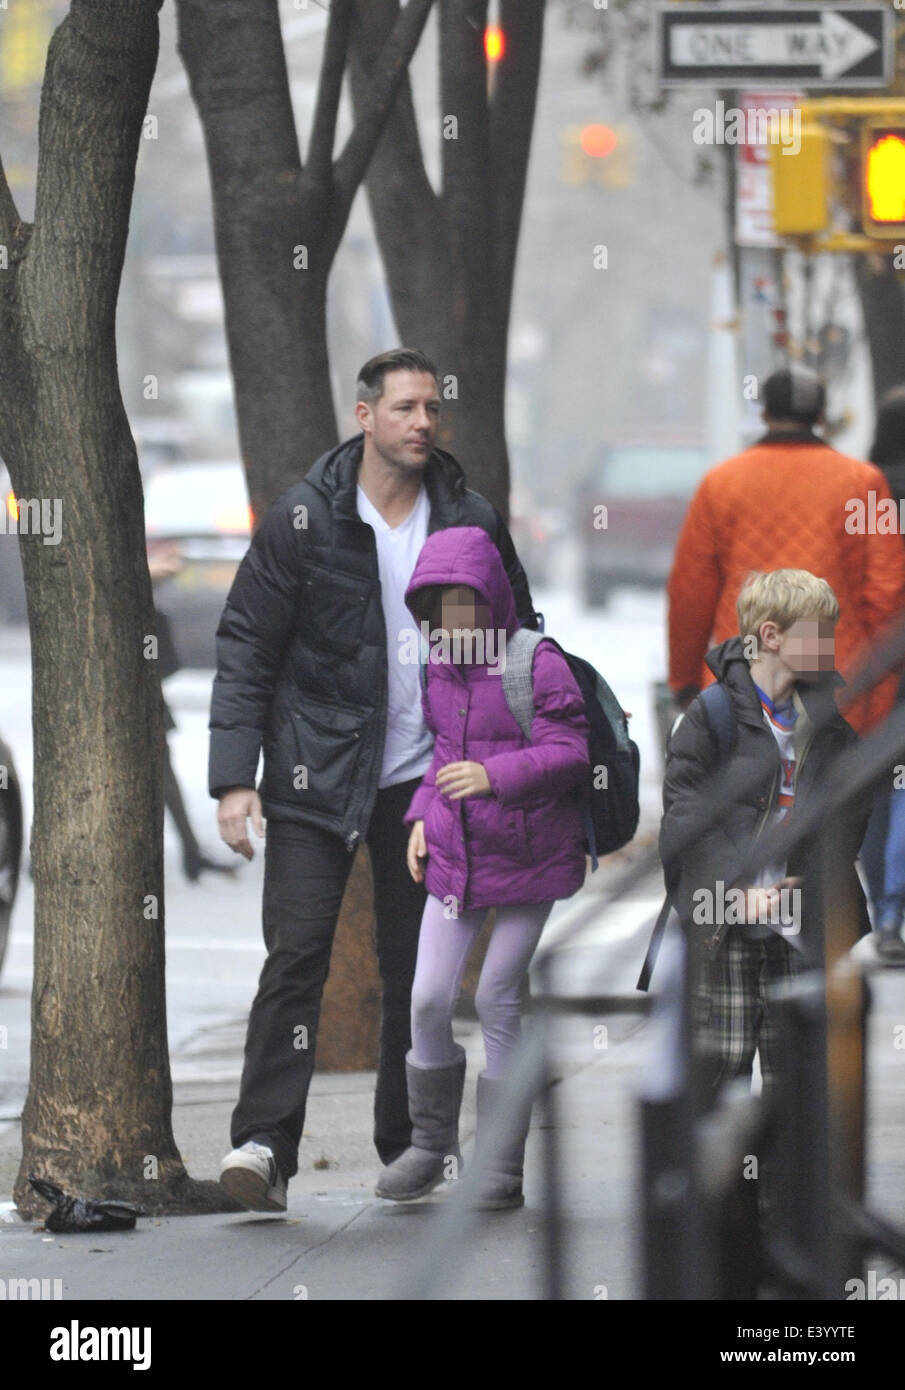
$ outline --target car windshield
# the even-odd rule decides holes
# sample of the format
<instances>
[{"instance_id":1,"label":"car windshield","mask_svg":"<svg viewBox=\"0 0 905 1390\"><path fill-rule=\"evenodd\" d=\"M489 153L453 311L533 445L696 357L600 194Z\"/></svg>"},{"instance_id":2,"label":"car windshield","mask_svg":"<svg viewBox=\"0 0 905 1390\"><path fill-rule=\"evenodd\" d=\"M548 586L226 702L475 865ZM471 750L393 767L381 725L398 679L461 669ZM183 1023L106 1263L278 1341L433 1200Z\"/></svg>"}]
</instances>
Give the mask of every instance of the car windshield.
<instances>
[{"instance_id":1,"label":"car windshield","mask_svg":"<svg viewBox=\"0 0 905 1390\"><path fill-rule=\"evenodd\" d=\"M631 445L612 448L607 451L600 474L602 487L608 497L659 498L670 497L685 498L691 495L706 469L706 455L702 448L683 446Z\"/></svg>"}]
</instances>

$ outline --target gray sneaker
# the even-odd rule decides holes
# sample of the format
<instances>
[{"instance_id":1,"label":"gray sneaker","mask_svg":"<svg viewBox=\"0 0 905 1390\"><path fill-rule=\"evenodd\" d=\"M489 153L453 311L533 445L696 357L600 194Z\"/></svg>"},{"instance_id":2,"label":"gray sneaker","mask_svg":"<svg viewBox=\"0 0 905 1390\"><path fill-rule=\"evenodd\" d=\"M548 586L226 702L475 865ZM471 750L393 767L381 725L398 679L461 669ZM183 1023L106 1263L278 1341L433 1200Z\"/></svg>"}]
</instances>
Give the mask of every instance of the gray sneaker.
<instances>
[{"instance_id":1,"label":"gray sneaker","mask_svg":"<svg viewBox=\"0 0 905 1390\"><path fill-rule=\"evenodd\" d=\"M271 1148L253 1141L248 1141L228 1154L221 1163L219 1181L229 1196L250 1211L286 1212L286 1183L280 1174Z\"/></svg>"}]
</instances>

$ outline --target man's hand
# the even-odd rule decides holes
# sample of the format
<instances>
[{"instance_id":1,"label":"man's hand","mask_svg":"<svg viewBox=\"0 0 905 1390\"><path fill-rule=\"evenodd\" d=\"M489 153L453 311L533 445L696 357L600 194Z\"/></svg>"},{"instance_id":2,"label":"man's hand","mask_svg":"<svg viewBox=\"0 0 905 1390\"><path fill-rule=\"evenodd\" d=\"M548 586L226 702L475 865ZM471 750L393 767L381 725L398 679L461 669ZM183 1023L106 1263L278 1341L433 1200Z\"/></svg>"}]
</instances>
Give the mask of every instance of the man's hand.
<instances>
[{"instance_id":1,"label":"man's hand","mask_svg":"<svg viewBox=\"0 0 905 1390\"><path fill-rule=\"evenodd\" d=\"M413 822L407 849L407 865L414 882L422 882L424 878L424 871L423 862L428 857L424 833L424 821L419 819Z\"/></svg>"},{"instance_id":2,"label":"man's hand","mask_svg":"<svg viewBox=\"0 0 905 1390\"><path fill-rule=\"evenodd\" d=\"M261 839L264 835L261 801L257 792L250 788L232 788L219 797L217 817L220 836L229 847L249 860L253 859L254 852L247 833L247 816L251 818L256 835Z\"/></svg>"},{"instance_id":3,"label":"man's hand","mask_svg":"<svg viewBox=\"0 0 905 1390\"><path fill-rule=\"evenodd\" d=\"M437 771L435 779L437 787L452 799L459 799L470 796L486 796L491 794L492 790L484 765L477 762L464 761L447 764Z\"/></svg>"}]
</instances>

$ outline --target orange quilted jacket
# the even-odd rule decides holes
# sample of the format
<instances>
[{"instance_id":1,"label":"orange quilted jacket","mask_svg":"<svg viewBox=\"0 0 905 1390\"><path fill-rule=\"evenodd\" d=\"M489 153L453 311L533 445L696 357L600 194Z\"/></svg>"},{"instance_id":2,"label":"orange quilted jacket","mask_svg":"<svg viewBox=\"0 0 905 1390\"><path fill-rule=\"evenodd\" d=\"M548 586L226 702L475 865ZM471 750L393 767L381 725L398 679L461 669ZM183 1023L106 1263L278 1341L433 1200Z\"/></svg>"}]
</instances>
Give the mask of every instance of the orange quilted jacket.
<instances>
[{"instance_id":1,"label":"orange quilted jacket","mask_svg":"<svg viewBox=\"0 0 905 1390\"><path fill-rule=\"evenodd\" d=\"M836 667L844 678L851 679L866 648L905 607L905 547L899 534L849 534L844 523L851 517L845 502L858 497L869 507L868 492L876 492L878 501L891 495L883 473L873 465L845 456L810 435L788 439L773 437L714 467L705 475L692 500L678 540L668 587L669 684L674 693L688 686L703 687L714 679L703 660L710 647L738 633L736 598L749 571L803 568L828 581L840 604L840 617L836 630ZM847 719L862 735L887 716L894 703L899 677L892 676L843 710Z\"/></svg>"}]
</instances>

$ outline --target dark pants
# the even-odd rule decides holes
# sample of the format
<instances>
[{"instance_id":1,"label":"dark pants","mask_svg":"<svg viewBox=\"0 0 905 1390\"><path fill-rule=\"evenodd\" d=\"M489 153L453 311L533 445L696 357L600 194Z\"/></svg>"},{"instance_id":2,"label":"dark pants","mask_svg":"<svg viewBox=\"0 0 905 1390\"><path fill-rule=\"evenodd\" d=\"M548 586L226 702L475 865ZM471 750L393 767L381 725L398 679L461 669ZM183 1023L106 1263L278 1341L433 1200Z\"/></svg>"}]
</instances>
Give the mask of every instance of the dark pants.
<instances>
[{"instance_id":1,"label":"dark pants","mask_svg":"<svg viewBox=\"0 0 905 1390\"><path fill-rule=\"evenodd\" d=\"M249 1019L239 1099L231 1120L231 1143L236 1147L251 1139L270 1144L282 1175L289 1180L298 1170L297 1152L304 1125L307 1096L314 1065L320 1007L340 905L354 859L340 838L319 828L270 819L266 828L263 933L268 952ZM388 1164L409 1145L411 1136L404 1058L411 1045L411 990L426 890L412 880L405 862L410 827L401 821L421 778L379 790L367 837L375 889L375 940L382 987L382 1011L375 1105L374 1141L381 1161Z\"/></svg>"}]
</instances>

